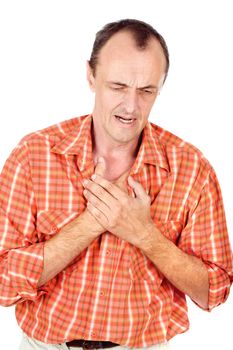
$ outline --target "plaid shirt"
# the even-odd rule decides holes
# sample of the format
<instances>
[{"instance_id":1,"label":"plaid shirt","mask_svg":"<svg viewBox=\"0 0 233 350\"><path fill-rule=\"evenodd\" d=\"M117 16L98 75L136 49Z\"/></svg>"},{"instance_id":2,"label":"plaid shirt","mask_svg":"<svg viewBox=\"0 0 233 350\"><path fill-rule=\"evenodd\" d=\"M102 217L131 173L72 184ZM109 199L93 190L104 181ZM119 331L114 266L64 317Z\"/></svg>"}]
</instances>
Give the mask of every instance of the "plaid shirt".
<instances>
[{"instance_id":1,"label":"plaid shirt","mask_svg":"<svg viewBox=\"0 0 233 350\"><path fill-rule=\"evenodd\" d=\"M90 177L94 170L91 133L92 116L85 116L69 120L25 137L14 150L4 166L1 176L0 213L0 304L8 306L16 303L16 315L19 325L27 335L47 343L60 343L74 339L107 340L132 347L143 347L164 342L179 333L186 331L188 327L187 306L184 294L178 290L158 271L153 263L136 247L118 238L109 232L105 232L80 254L60 273L40 288L36 288L43 269L43 254L44 242L57 234L62 227L84 211L86 204L83 194L82 179ZM151 215L155 223L164 235L186 253L197 256L205 262L209 274L209 310L226 300L230 287L230 276L232 272L232 258L228 237L221 193L214 170L198 149L152 123L147 122L143 132L142 142L137 157L130 174L141 183L151 198Z\"/></svg>"}]
</instances>

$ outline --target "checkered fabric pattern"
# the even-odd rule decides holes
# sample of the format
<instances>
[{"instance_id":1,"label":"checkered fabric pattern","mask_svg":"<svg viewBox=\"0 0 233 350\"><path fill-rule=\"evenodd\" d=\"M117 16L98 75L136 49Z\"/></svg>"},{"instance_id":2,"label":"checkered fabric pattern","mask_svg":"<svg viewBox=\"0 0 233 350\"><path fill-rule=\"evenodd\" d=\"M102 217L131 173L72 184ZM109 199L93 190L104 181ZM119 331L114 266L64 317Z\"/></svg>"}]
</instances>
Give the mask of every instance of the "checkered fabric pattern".
<instances>
[{"instance_id":1,"label":"checkered fabric pattern","mask_svg":"<svg viewBox=\"0 0 233 350\"><path fill-rule=\"evenodd\" d=\"M174 287L156 268L154 264L137 248L108 232L104 233L79 255L59 274L43 286L36 288L43 269L43 250L45 241L56 235L63 226L84 211L86 204L83 194L82 179L90 177L94 171L91 134L92 116L89 115L72 119L26 136L13 151L6 163L1 174L0 195L0 304L7 306L16 304L16 315L19 325L28 336L47 343L61 343L74 339L107 340L132 347L144 347L164 342L179 333L186 331L189 325L185 295ZM203 260L209 272L209 310L225 301L229 292L232 273L232 258L227 231L221 192L214 170L199 150L158 126L147 122L143 132L142 142L135 162L130 173L144 188L151 198L151 215L155 224L165 236L185 252Z\"/></svg>"}]
</instances>

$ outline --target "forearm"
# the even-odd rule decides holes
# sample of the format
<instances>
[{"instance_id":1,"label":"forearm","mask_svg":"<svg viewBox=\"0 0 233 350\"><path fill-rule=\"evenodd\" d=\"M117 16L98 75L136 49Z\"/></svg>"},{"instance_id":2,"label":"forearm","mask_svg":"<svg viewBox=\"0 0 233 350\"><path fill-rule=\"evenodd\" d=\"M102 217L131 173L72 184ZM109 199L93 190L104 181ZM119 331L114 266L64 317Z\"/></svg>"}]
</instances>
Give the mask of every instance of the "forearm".
<instances>
[{"instance_id":1,"label":"forearm","mask_svg":"<svg viewBox=\"0 0 233 350\"><path fill-rule=\"evenodd\" d=\"M13 249L1 256L0 267L0 304L4 306L9 306L27 300L35 300L45 293L49 293L53 287L55 282L53 278L61 271L95 239L99 235L101 231L94 231L93 229L96 225L81 222L83 217L82 214L78 218L65 226L56 236L45 242L36 243L27 247ZM91 214L86 214L86 217Z\"/></svg>"},{"instance_id":2,"label":"forearm","mask_svg":"<svg viewBox=\"0 0 233 350\"><path fill-rule=\"evenodd\" d=\"M67 265L85 249L91 244L93 240L97 238L104 230L100 226L93 223L93 219L87 211L82 214L76 219L68 224L55 236L49 240L45 242L44 249L44 263L43 270L42 274L38 283L38 288L54 277L60 272L65 269Z\"/></svg>"},{"instance_id":3,"label":"forearm","mask_svg":"<svg viewBox=\"0 0 233 350\"><path fill-rule=\"evenodd\" d=\"M157 228L155 226L148 228L147 237L148 238L143 240L142 250L147 257L151 260L162 274L178 289L189 296L203 308L207 308L208 304L208 295L209 287L208 272L204 263L196 257L187 254L180 250L176 245L161 234Z\"/></svg>"}]
</instances>

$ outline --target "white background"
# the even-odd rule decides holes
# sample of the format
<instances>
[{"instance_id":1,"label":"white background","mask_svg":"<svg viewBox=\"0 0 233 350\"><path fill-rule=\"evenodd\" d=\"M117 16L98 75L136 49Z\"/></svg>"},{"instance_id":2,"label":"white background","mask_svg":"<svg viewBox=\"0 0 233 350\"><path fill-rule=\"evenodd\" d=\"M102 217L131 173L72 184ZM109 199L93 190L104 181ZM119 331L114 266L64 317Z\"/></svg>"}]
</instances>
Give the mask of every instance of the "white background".
<instances>
[{"instance_id":1,"label":"white background","mask_svg":"<svg viewBox=\"0 0 233 350\"><path fill-rule=\"evenodd\" d=\"M66 119L92 112L93 97L88 88L85 77L85 61L89 57L95 34L105 23L123 18L136 18L149 22L164 36L170 49L171 67L168 79L149 119L199 147L215 168L222 188L231 240L233 244L232 203L232 181L233 177L232 154L233 147L232 124L233 113L232 100L233 68L232 38L233 28L231 1L210 1L206 0L182 1L149 0L143 1L117 0L113 1L31 0L1 0L0 5L0 138L0 163L1 167L12 149L25 134ZM227 302L209 314L201 310L189 301L189 309L191 328L187 333L178 336L171 342L172 348L177 350L194 349L233 349L233 298L232 293ZM21 334L14 317L14 308L4 308L0 308L1 349L17 349Z\"/></svg>"}]
</instances>

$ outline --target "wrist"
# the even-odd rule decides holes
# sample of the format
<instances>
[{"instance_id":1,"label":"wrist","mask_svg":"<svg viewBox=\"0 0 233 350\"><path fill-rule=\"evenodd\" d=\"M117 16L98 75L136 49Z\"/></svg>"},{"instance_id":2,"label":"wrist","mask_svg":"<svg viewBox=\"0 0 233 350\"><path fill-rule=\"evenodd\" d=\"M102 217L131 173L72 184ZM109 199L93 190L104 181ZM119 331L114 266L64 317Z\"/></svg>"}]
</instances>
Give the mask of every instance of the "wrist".
<instances>
[{"instance_id":1,"label":"wrist","mask_svg":"<svg viewBox=\"0 0 233 350\"><path fill-rule=\"evenodd\" d=\"M91 234L96 237L100 235L101 234L107 230L96 220L96 219L91 213L88 209L86 209L83 214L83 218L85 223L84 226L85 231L87 232L87 230Z\"/></svg>"},{"instance_id":2,"label":"wrist","mask_svg":"<svg viewBox=\"0 0 233 350\"><path fill-rule=\"evenodd\" d=\"M152 220L147 226L146 224L145 231L144 229L145 234L142 239L142 244L141 248L145 255L149 257L152 257L161 251L161 246L164 246L166 242L165 243L166 239L160 231L156 226Z\"/></svg>"},{"instance_id":3,"label":"wrist","mask_svg":"<svg viewBox=\"0 0 233 350\"><path fill-rule=\"evenodd\" d=\"M140 247L143 252L147 255L149 252L153 250L153 246L155 245L156 236L157 232L156 233L156 228L153 222L151 220L145 227L144 225L143 231L144 233L141 239L141 243Z\"/></svg>"}]
</instances>

